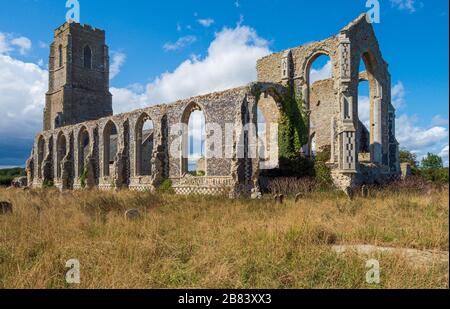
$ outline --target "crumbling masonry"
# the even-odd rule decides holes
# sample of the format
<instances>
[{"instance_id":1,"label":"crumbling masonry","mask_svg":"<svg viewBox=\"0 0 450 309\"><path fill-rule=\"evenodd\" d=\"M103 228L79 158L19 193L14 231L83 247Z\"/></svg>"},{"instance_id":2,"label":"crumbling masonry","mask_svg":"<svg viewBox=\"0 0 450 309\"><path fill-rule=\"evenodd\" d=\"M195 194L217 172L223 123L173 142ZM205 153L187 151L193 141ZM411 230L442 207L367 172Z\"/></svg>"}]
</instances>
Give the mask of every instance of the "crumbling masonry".
<instances>
[{"instance_id":1,"label":"crumbling masonry","mask_svg":"<svg viewBox=\"0 0 450 309\"><path fill-rule=\"evenodd\" d=\"M281 121L283 98L293 91L302 101L303 114L307 116L308 129L304 132L307 142L302 147L301 155L311 155L311 141L314 136L316 148L331 147L330 167L335 184L343 189L366 183L383 183L399 176L400 172L398 144L395 137L395 110L391 103L391 81L387 63L383 59L372 27L366 20L363 14L337 34L325 40L294 48L267 56L257 62L258 81L246 86L178 101L171 104L162 104L118 115L112 114L112 97L109 91L109 60L104 31L74 23L67 23L56 29L49 60L49 86L44 113L44 131L36 136L32 154L27 163L28 183L37 188L51 182L60 189L113 189L154 190L165 180L170 180L177 194L216 194L226 191L232 196L259 192L260 159L250 155L248 133L243 129L249 124L257 124L257 109L262 110L267 124ZM178 124L187 122L191 113L200 109L205 115L206 123L216 123L224 133L227 125L232 124L236 132L246 132L206 141L207 153L218 149L230 155L223 157L207 156L203 163L205 175L194 176L187 172L187 161L183 155L187 151L186 132L171 132ZM358 82L368 80L370 87L370 126L367 130L358 118ZM330 56L332 64L332 78L310 85L309 74L312 62L321 55ZM143 123L150 119L154 125L151 131L143 132ZM367 71L360 75L359 66L362 58ZM182 141L176 150L170 148L177 138Z\"/></svg>"}]
</instances>

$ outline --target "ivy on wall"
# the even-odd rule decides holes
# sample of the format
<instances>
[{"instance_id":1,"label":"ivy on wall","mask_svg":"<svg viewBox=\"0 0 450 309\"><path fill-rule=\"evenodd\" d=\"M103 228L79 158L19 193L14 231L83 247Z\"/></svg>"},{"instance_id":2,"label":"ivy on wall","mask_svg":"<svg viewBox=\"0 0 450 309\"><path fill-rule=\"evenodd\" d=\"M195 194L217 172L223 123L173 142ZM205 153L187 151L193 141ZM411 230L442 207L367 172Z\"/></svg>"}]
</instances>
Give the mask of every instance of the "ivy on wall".
<instances>
[{"instance_id":1,"label":"ivy on wall","mask_svg":"<svg viewBox=\"0 0 450 309\"><path fill-rule=\"evenodd\" d=\"M278 176L312 176L314 172L314 164L307 158L301 155L301 150L302 146L308 144L309 140L308 134L308 118L304 109L304 102L301 93L297 93L294 86L290 84L287 89L287 93L282 95L274 90L277 100L281 106L278 130L279 161L280 165L279 169L270 171L265 171L265 174L275 177ZM260 92L261 91L257 90L257 100L259 100Z\"/></svg>"},{"instance_id":2,"label":"ivy on wall","mask_svg":"<svg viewBox=\"0 0 450 309\"><path fill-rule=\"evenodd\" d=\"M279 152L280 158L288 159L292 159L300 156L302 146L308 144L308 122L306 113L303 108L304 104L301 93L296 93L295 88L290 83L287 95L283 96L281 103L282 107L279 125Z\"/></svg>"}]
</instances>

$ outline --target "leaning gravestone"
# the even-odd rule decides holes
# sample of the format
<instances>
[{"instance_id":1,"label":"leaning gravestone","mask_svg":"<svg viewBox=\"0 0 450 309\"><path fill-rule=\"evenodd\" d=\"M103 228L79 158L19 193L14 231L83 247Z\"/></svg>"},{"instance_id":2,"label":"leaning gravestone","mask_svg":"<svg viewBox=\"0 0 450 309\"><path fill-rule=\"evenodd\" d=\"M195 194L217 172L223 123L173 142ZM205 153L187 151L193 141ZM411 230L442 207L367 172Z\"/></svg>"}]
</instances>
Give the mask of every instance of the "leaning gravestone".
<instances>
[{"instance_id":1,"label":"leaning gravestone","mask_svg":"<svg viewBox=\"0 0 450 309\"><path fill-rule=\"evenodd\" d=\"M11 203L6 201L0 201L0 215L7 214L11 214L13 211L13 207Z\"/></svg>"}]
</instances>

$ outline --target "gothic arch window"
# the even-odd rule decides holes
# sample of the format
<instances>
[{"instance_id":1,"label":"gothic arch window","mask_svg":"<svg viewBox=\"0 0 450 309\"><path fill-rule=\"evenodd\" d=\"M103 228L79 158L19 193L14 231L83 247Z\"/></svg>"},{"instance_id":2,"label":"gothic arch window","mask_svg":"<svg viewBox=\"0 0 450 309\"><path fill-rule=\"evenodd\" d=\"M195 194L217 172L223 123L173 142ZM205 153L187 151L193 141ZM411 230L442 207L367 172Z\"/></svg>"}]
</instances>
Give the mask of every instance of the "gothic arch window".
<instances>
[{"instance_id":1,"label":"gothic arch window","mask_svg":"<svg viewBox=\"0 0 450 309\"><path fill-rule=\"evenodd\" d=\"M67 141L65 136L62 132L58 135L57 142L57 178L61 178L62 174L62 171L61 164L64 158L67 154Z\"/></svg>"},{"instance_id":2,"label":"gothic arch window","mask_svg":"<svg viewBox=\"0 0 450 309\"><path fill-rule=\"evenodd\" d=\"M196 176L205 176L207 171L206 164L207 164L206 151L206 128L205 130L206 121L205 114L202 108L196 103L189 104L184 113L182 119L182 123L187 126L187 130L183 130L182 149L182 173L189 173Z\"/></svg>"},{"instance_id":3,"label":"gothic arch window","mask_svg":"<svg viewBox=\"0 0 450 309\"><path fill-rule=\"evenodd\" d=\"M103 175L107 177L111 176L111 171L114 165L117 153L118 153L118 130L116 125L110 120L106 125L103 132L103 160L104 164L103 169Z\"/></svg>"},{"instance_id":4,"label":"gothic arch window","mask_svg":"<svg viewBox=\"0 0 450 309\"><path fill-rule=\"evenodd\" d=\"M62 67L63 65L63 49L62 45L59 45L58 48L58 55L59 67Z\"/></svg>"},{"instance_id":5,"label":"gothic arch window","mask_svg":"<svg viewBox=\"0 0 450 309\"><path fill-rule=\"evenodd\" d=\"M89 134L89 133L86 127L83 127L80 131L78 137L78 156L79 168L78 173L80 176L84 173L86 165L86 160L89 154L90 139Z\"/></svg>"},{"instance_id":6,"label":"gothic arch window","mask_svg":"<svg viewBox=\"0 0 450 309\"><path fill-rule=\"evenodd\" d=\"M379 84L375 72L376 61L370 52L366 52L362 54L359 66L359 71L357 101L355 105L358 110L358 120L357 141L359 157L359 161L364 162L368 162L381 163L382 154L381 111L381 98L378 90Z\"/></svg>"},{"instance_id":7,"label":"gothic arch window","mask_svg":"<svg viewBox=\"0 0 450 309\"><path fill-rule=\"evenodd\" d=\"M39 179L43 178L42 170L42 166L45 154L45 140L43 136L41 136L38 138L37 149L37 173Z\"/></svg>"},{"instance_id":8,"label":"gothic arch window","mask_svg":"<svg viewBox=\"0 0 450 309\"><path fill-rule=\"evenodd\" d=\"M85 46L84 48L83 55L84 68L91 69L92 69L92 51L90 47L89 46Z\"/></svg>"},{"instance_id":9,"label":"gothic arch window","mask_svg":"<svg viewBox=\"0 0 450 309\"><path fill-rule=\"evenodd\" d=\"M152 171L151 168L151 161L153 153L154 143L154 126L153 122L148 114L144 113L137 122L136 127L136 139L135 137L136 145L136 176L150 176Z\"/></svg>"}]
</instances>

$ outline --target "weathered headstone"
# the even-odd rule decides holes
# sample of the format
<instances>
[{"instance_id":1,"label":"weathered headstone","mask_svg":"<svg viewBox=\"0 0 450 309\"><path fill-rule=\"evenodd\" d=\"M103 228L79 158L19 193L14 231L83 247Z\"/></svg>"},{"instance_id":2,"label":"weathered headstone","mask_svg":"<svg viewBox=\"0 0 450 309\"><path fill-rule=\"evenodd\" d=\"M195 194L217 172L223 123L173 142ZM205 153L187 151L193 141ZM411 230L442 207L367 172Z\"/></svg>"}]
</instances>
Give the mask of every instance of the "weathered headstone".
<instances>
[{"instance_id":1,"label":"weathered headstone","mask_svg":"<svg viewBox=\"0 0 450 309\"><path fill-rule=\"evenodd\" d=\"M361 188L361 193L362 197L367 198L369 195L369 189L367 185L363 185Z\"/></svg>"},{"instance_id":2,"label":"weathered headstone","mask_svg":"<svg viewBox=\"0 0 450 309\"><path fill-rule=\"evenodd\" d=\"M125 219L131 221L133 221L139 219L141 217L140 212L136 209L130 209L125 212Z\"/></svg>"},{"instance_id":3,"label":"weathered headstone","mask_svg":"<svg viewBox=\"0 0 450 309\"><path fill-rule=\"evenodd\" d=\"M11 214L13 211L13 206L10 202L4 201L0 201L0 214Z\"/></svg>"}]
</instances>

